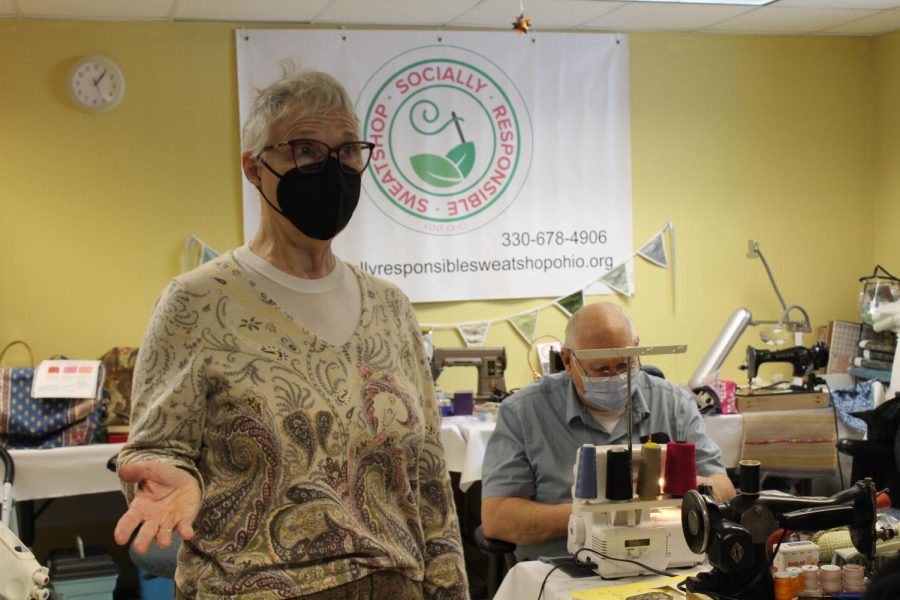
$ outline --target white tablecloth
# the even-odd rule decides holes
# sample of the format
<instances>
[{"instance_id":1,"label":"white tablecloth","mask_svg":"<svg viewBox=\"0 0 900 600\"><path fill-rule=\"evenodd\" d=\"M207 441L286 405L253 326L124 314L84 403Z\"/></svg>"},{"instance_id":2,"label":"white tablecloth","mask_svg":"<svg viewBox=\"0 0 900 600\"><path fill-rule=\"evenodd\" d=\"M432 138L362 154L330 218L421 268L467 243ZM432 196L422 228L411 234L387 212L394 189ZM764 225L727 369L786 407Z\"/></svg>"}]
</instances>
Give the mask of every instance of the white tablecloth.
<instances>
[{"instance_id":1,"label":"white tablecloth","mask_svg":"<svg viewBox=\"0 0 900 600\"><path fill-rule=\"evenodd\" d=\"M107 460L121 449L122 444L98 444L47 450L10 450L17 471L13 487L13 497L18 501L115 491L120 489L117 476L106 468ZM486 446L494 427L494 422L484 422L472 416L444 417L442 424L441 437L449 470L460 473L460 488L464 491L481 478L482 464ZM722 447L724 466L736 467L740 456L742 430L741 415L724 415L706 418L708 434Z\"/></svg>"},{"instance_id":2,"label":"white tablecloth","mask_svg":"<svg viewBox=\"0 0 900 600\"><path fill-rule=\"evenodd\" d=\"M9 450L14 463L15 473L12 496L16 501L20 501L116 491L121 489L116 474L106 468L107 461L119 452L124 444L96 444L53 449L45 449Z\"/></svg>"},{"instance_id":3,"label":"white tablecloth","mask_svg":"<svg viewBox=\"0 0 900 600\"><path fill-rule=\"evenodd\" d=\"M729 414L727 415L717 415L704 418L708 436L717 443L722 452L722 463L725 468L734 468L738 466L741 454L741 447L743 432L742 414Z\"/></svg>"},{"instance_id":4,"label":"white tablecloth","mask_svg":"<svg viewBox=\"0 0 900 600\"><path fill-rule=\"evenodd\" d=\"M536 599L544 579L554 566L537 561L518 562L506 575L500 587L495 595L493 600L529 600ZM663 577L650 576L625 578L613 580L605 580L598 577L573 578L559 570L549 576L541 600L568 600L572 598L571 592L645 581L651 587L655 581L666 579ZM697 567L687 569L676 569L672 571L676 574L680 572L691 573L696 571Z\"/></svg>"},{"instance_id":5,"label":"white tablecloth","mask_svg":"<svg viewBox=\"0 0 900 600\"><path fill-rule=\"evenodd\" d=\"M449 471L460 473L460 490L465 491L475 482L481 480L483 458L488 440L495 427L494 422L483 422L472 416L462 416L458 417L444 417L442 423L441 438L445 451L445 458Z\"/></svg>"},{"instance_id":6,"label":"white tablecloth","mask_svg":"<svg viewBox=\"0 0 900 600\"><path fill-rule=\"evenodd\" d=\"M117 476L106 468L107 461L121 449L124 444L96 444L92 445L42 450L9 450L15 464L15 479L13 485L13 499L20 501L116 491L121 490ZM494 423L484 423L473 417L446 417L442 423L441 438L444 445L449 470L461 474L460 487L464 491L481 478L481 467L487 441L494 427Z\"/></svg>"}]
</instances>

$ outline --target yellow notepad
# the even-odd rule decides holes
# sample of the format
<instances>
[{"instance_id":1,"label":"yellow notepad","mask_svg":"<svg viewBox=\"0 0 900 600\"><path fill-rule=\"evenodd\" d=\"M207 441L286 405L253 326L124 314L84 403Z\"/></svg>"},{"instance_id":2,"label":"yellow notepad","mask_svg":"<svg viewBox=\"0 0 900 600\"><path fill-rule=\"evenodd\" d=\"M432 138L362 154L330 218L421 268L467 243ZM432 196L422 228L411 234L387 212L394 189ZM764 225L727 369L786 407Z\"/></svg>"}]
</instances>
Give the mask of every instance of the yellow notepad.
<instances>
[{"instance_id":1,"label":"yellow notepad","mask_svg":"<svg viewBox=\"0 0 900 600\"><path fill-rule=\"evenodd\" d=\"M571 591L569 595L580 600L625 600L630 597L645 593L657 591L667 591L674 599L685 598L685 594L675 589L675 585L696 572L673 577L660 579L654 579L643 582L616 585L585 590Z\"/></svg>"}]
</instances>

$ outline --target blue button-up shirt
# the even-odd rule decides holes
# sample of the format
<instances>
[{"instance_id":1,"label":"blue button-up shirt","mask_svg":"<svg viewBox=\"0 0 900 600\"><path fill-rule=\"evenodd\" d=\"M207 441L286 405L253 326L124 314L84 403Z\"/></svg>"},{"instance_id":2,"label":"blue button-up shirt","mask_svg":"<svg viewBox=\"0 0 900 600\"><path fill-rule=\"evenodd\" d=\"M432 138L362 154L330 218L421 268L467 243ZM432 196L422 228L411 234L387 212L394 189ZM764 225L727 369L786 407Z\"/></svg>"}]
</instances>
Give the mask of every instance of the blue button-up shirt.
<instances>
[{"instance_id":1,"label":"blue button-up shirt","mask_svg":"<svg viewBox=\"0 0 900 600\"><path fill-rule=\"evenodd\" d=\"M546 504L572 503L571 488L574 478L573 469L578 449L583 444L606 445L627 444L627 418L621 418L611 433L602 428L582 404L567 372L544 377L504 400L500 407L496 427L487 445L482 472L482 497L520 497ZM705 424L690 393L663 379L641 372L636 376L637 388L633 396L633 443L639 443L639 437L666 432L670 440L692 442L696 445L697 473L706 476L725 472L719 447L706 434ZM565 537L541 544L518 547L516 554L520 559L567 554Z\"/></svg>"}]
</instances>

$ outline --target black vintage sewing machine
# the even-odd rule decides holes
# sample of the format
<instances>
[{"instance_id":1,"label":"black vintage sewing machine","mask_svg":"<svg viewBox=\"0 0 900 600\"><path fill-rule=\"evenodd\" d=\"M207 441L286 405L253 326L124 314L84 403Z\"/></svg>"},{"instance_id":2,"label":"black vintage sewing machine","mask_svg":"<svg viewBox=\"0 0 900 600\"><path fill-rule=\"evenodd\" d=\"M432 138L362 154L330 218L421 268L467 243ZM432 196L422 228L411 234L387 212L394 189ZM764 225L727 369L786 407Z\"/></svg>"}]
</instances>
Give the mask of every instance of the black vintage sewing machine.
<instances>
[{"instance_id":1,"label":"black vintage sewing machine","mask_svg":"<svg viewBox=\"0 0 900 600\"><path fill-rule=\"evenodd\" d=\"M798 346L775 351L758 350L748 345L746 355L746 363L741 368L747 370L750 383L756 377L762 364L777 362L793 364L793 371L791 385L793 389L810 391L814 390L814 371L827 366L829 356L827 346L821 341L809 348Z\"/></svg>"},{"instance_id":2,"label":"black vintage sewing machine","mask_svg":"<svg viewBox=\"0 0 900 600\"><path fill-rule=\"evenodd\" d=\"M467 366L478 367L478 382L475 402L492 401L499 401L507 396L504 375L506 364L506 358L505 347L484 347L480 348L435 348L431 362L431 372L435 382L446 367Z\"/></svg>"},{"instance_id":3,"label":"black vintage sewing machine","mask_svg":"<svg viewBox=\"0 0 900 600\"><path fill-rule=\"evenodd\" d=\"M829 498L817 498L782 495L767 495L759 492L760 462L747 460L740 462L741 492L724 505L713 500L711 487L703 485L685 495L682 505L682 529L689 548L695 553L707 553L712 570L687 579L686 586L689 591L751 600L774 600L774 583L766 547L768 538L778 530L815 530L848 525L853 544L858 551L870 559L875 555L875 539L890 537L894 532L875 532L876 490L872 480L865 479Z\"/></svg>"}]
</instances>

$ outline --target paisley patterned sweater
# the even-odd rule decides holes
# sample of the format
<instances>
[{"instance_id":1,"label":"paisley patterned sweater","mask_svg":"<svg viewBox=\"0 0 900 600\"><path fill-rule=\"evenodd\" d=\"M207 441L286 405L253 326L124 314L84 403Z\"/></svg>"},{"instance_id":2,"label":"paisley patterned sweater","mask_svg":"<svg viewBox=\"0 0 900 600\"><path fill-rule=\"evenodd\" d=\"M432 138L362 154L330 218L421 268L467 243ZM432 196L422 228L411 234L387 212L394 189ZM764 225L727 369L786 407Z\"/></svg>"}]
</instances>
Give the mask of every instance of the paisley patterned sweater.
<instances>
[{"instance_id":1,"label":"paisley patterned sweater","mask_svg":"<svg viewBox=\"0 0 900 600\"><path fill-rule=\"evenodd\" d=\"M459 530L440 435L440 420L427 361L412 308L401 290L351 267L359 282L362 308L358 326L348 342L338 347L323 341L291 320L272 300L257 290L256 274L228 253L173 280L158 300L142 345L134 378L131 438L119 457L120 465L153 459L173 463L193 473L204 491L201 508L195 523L195 538L181 546L176 577L179 596L191 598L287 599L332 588L382 569L391 569L423 584L425 598L466 598L468 594Z\"/></svg>"}]
</instances>

